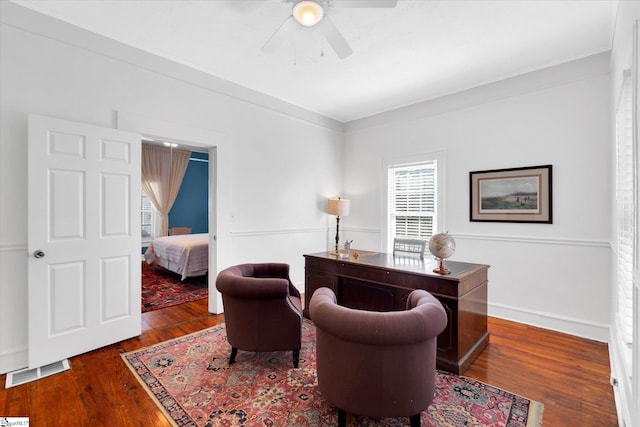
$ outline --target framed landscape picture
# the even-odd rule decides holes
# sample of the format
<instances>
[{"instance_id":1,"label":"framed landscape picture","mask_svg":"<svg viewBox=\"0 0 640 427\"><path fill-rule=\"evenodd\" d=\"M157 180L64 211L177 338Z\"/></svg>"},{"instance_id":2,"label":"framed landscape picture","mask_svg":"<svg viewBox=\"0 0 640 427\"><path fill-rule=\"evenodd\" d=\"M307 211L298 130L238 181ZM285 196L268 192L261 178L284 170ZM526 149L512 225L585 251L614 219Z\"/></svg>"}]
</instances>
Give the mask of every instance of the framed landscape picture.
<instances>
[{"instance_id":1,"label":"framed landscape picture","mask_svg":"<svg viewBox=\"0 0 640 427\"><path fill-rule=\"evenodd\" d=\"M552 223L552 165L547 165L538 166L470 172L470 221L509 222Z\"/></svg>"}]
</instances>

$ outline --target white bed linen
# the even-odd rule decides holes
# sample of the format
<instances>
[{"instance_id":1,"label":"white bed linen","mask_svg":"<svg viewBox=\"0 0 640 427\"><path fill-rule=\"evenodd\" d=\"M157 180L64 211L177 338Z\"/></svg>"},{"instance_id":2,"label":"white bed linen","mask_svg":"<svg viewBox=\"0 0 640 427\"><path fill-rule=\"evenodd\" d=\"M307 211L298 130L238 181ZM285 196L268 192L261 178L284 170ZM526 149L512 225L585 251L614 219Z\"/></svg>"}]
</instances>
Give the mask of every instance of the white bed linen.
<instances>
[{"instance_id":1,"label":"white bed linen","mask_svg":"<svg viewBox=\"0 0 640 427\"><path fill-rule=\"evenodd\" d=\"M208 233L193 234L168 236L154 239L145 252L145 259L148 264L155 263L169 270L181 275L181 280L191 276L197 276L206 274L208 270L208 251L209 237Z\"/></svg>"}]
</instances>

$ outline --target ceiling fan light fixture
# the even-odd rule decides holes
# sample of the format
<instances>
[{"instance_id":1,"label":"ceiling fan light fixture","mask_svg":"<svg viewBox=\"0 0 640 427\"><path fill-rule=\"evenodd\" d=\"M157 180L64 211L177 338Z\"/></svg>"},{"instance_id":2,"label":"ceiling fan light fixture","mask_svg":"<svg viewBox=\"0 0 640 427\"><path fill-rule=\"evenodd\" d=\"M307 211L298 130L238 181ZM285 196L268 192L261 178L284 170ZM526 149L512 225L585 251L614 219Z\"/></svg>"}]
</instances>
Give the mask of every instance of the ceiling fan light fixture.
<instances>
[{"instance_id":1,"label":"ceiling fan light fixture","mask_svg":"<svg viewBox=\"0 0 640 427\"><path fill-rule=\"evenodd\" d=\"M323 18L324 14L323 9L321 5L314 1L309 0L305 0L297 3L294 7L292 13L294 17L301 25L309 27L315 25Z\"/></svg>"}]
</instances>

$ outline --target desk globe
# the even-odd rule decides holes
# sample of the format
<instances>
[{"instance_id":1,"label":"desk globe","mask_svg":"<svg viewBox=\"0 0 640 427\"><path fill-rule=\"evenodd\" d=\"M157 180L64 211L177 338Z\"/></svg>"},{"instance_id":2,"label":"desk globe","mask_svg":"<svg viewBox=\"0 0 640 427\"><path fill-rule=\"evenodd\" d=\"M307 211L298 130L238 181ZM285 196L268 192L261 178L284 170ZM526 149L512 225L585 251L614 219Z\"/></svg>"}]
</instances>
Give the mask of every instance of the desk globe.
<instances>
[{"instance_id":1,"label":"desk globe","mask_svg":"<svg viewBox=\"0 0 640 427\"><path fill-rule=\"evenodd\" d=\"M446 232L433 235L429 241L429 250L440 262L438 267L432 271L439 274L449 274L452 272L444 267L444 259L453 255L456 248L455 239Z\"/></svg>"}]
</instances>

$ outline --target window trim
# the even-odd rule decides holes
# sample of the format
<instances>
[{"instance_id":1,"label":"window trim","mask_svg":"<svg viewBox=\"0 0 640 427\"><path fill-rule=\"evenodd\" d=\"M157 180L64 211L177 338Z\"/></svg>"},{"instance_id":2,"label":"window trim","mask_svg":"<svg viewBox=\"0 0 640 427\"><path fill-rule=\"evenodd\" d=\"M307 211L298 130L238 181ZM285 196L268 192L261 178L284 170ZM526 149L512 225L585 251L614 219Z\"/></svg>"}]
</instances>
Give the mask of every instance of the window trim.
<instances>
[{"instance_id":1,"label":"window trim","mask_svg":"<svg viewBox=\"0 0 640 427\"><path fill-rule=\"evenodd\" d=\"M446 221L445 186L446 156L446 150L436 150L434 151L407 156L383 159L381 175L382 189L381 230L381 246L385 252L391 253L393 244L392 230L390 230L389 211L389 169L393 167L411 166L418 165L423 163L436 162L436 212L435 216L436 220L437 228L435 232L447 231Z\"/></svg>"}]
</instances>

